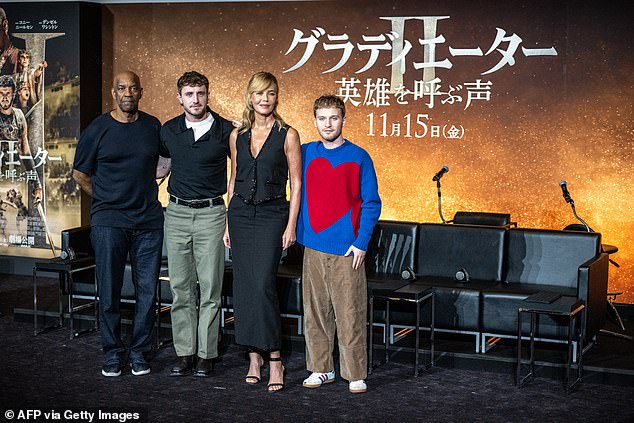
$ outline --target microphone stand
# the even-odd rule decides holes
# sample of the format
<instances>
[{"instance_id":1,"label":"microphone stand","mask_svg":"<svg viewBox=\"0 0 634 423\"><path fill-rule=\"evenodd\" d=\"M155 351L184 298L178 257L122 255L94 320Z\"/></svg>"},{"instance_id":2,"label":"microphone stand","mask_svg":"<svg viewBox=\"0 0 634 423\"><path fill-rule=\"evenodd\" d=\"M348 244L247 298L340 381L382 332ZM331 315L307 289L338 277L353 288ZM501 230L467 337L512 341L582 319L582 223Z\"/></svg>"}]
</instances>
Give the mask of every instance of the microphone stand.
<instances>
[{"instance_id":1,"label":"microphone stand","mask_svg":"<svg viewBox=\"0 0 634 423\"><path fill-rule=\"evenodd\" d=\"M570 203L573 214L577 220L579 220L585 227L588 233L589 232L596 232L577 214L575 206L574 201L571 197L568 203Z\"/></svg>"},{"instance_id":2,"label":"microphone stand","mask_svg":"<svg viewBox=\"0 0 634 423\"><path fill-rule=\"evenodd\" d=\"M568 196L569 197L565 199L570 203L573 214L585 227L588 232L596 232L577 214L575 206L574 200ZM634 340L634 337L626 334L616 332L601 328L599 332L604 334L613 336L619 338L625 339L630 341ZM622 320L618 311L610 299L608 299L607 303L614 313L617 319L617 323L624 332L625 330ZM613 259L608 258L609 262L619 267L617 263L612 260ZM613 295L615 299L616 297L615 293L608 293L608 296Z\"/></svg>"},{"instance_id":3,"label":"microphone stand","mask_svg":"<svg viewBox=\"0 0 634 423\"><path fill-rule=\"evenodd\" d=\"M437 185L438 203L437 201L438 206L438 210L442 223L446 224L448 223L445 219L442 213L442 200L441 189L440 178L438 178L437 182L436 180Z\"/></svg>"}]
</instances>

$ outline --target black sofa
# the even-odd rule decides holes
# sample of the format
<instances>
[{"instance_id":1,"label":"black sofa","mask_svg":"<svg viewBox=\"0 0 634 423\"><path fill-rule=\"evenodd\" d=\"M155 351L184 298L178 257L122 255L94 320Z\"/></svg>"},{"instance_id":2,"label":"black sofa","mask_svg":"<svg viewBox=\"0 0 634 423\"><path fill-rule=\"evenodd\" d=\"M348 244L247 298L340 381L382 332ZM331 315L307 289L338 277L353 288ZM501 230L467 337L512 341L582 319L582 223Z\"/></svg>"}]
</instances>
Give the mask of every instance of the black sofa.
<instances>
[{"instance_id":1,"label":"black sofa","mask_svg":"<svg viewBox=\"0 0 634 423\"><path fill-rule=\"evenodd\" d=\"M489 226L450 224L413 224L409 222L379 222L375 229L376 239L388 239L407 231L415 240L413 269L417 280L404 282L434 287L436 299L435 331L474 334L476 341L475 352L486 352L487 337L517 337L517 310L528 296L539 291L548 291L580 299L586 306L587 312L583 326L583 333L586 343L594 337L605 321L607 284L607 255L600 253L601 234L593 233L528 229L510 229L506 226ZM538 339L554 342L565 342L566 336L565 327L555 320L545 317L540 320L537 333ZM413 326L415 311L406 305L400 307L397 302L391 309L391 339L395 329ZM368 278L370 291L376 289L377 281L391 280L392 285L399 285L396 268ZM398 256L398 252L378 247L376 256L369 254L370 268L386 259L380 255ZM421 312L423 329L429 326L427 304ZM381 322L385 320L384 312L375 307L374 322ZM469 281L458 281L464 274L468 274ZM373 243L368 252L376 248Z\"/></svg>"},{"instance_id":2,"label":"black sofa","mask_svg":"<svg viewBox=\"0 0 634 423\"><path fill-rule=\"evenodd\" d=\"M62 241L62 249L67 251L72 248L78 259L86 257L94 257L94 253L90 238L91 228L89 225L80 227L63 230L61 235ZM95 269L91 269L79 273L73 277L72 299L89 300L94 302L95 294ZM129 262L125 265L123 286L121 292L121 302L128 303L135 303L135 290L133 280L133 272ZM161 312L164 306L170 306L172 302L172 297L169 285L166 281L160 281L161 283L157 285L157 302L159 313L158 325L160 323ZM163 242L162 251L161 268L160 270L162 275L167 275L167 250ZM65 295L72 291L65 289Z\"/></svg>"},{"instance_id":3,"label":"black sofa","mask_svg":"<svg viewBox=\"0 0 634 423\"><path fill-rule=\"evenodd\" d=\"M303 257L303 248L296 243L284 253L278 272L278 293L282 315L298 319L298 330L301 334L303 330L303 312L301 288L301 265ZM66 246L74 249L76 253L82 257L94 255L90 239L90 226L81 227L64 230L62 234L62 239L67 239ZM160 273L164 278L157 283L157 302L159 313L159 325L161 315L171 307L173 299L169 284L169 273L167 261L167 249L164 241L162 249L162 256ZM94 300L94 282L95 274L94 269L82 273L74 278L73 291L73 299ZM230 254L227 255L221 300L222 304L222 327L225 322L225 312L232 312L233 306L232 292L233 282ZM131 265L127 263L125 269L121 297L121 301L125 303L135 303L135 292Z\"/></svg>"},{"instance_id":4,"label":"black sofa","mask_svg":"<svg viewBox=\"0 0 634 423\"><path fill-rule=\"evenodd\" d=\"M472 225L422 224L406 223L402 225L416 233L415 238L413 268L416 280L411 283L434 288L436 305L435 322L435 331L469 334L475 336L475 350L479 351L480 341L481 289L494 286L502 280L503 253L506 230L502 227L493 227ZM392 328L411 327L414 323L414 314L411 306L397 304L392 307L391 316ZM422 306L422 323L424 327L429 327L430 303ZM462 282L455 279L457 271L469 276L469 282ZM375 230L379 232L387 230L383 222L379 222ZM375 321L381 321L382 317L375 313Z\"/></svg>"},{"instance_id":5,"label":"black sofa","mask_svg":"<svg viewBox=\"0 0 634 423\"><path fill-rule=\"evenodd\" d=\"M583 324L583 334L586 345L605 323L608 257L600 252L601 235L597 233L511 228L507 226L495 226L379 221L375 228L366 257L366 266L369 293L385 294L411 283L435 288L436 301L435 331L475 335L475 352L485 352L486 339L490 337L517 337L517 309L529 295L539 291L548 291L578 298L585 304L587 311ZM302 246L296 245L285 253L278 271L278 290L281 314L298 319L298 331L302 334L303 316L301 278ZM408 304L396 304L391 308L389 337L393 338L394 328L413 326L415 311ZM555 342L564 342L565 331L556 320L545 317L538 322L537 339ZM232 271L230 261L226 264L222 298L223 313L232 310ZM133 300L133 286L128 268L124 288L124 301ZM374 308L374 323L384 326L385 312L378 303ZM161 305L171 305L171 295L168 285L164 284L161 290ZM429 327L429 311L424 304L421 315L423 328ZM92 287L86 286L85 298L92 294ZM468 281L458 280L457 275L468 276Z\"/></svg>"},{"instance_id":6,"label":"black sofa","mask_svg":"<svg viewBox=\"0 0 634 423\"><path fill-rule=\"evenodd\" d=\"M525 299L532 294L541 291L551 292L580 299L586 307L585 320L582 324L583 335L586 343L594 337L605 322L606 307L608 260L607 254L601 252L601 235L597 233L528 229L510 229L507 235L507 247L505 253L505 274L503 283L482 290L482 324L483 346L488 336L516 337L517 329L517 310L520 305L526 305ZM566 327L559 321L548 316L543 316L539 319L536 335L538 339L564 340L566 336ZM528 333L529 324L527 320L523 332Z\"/></svg>"}]
</instances>

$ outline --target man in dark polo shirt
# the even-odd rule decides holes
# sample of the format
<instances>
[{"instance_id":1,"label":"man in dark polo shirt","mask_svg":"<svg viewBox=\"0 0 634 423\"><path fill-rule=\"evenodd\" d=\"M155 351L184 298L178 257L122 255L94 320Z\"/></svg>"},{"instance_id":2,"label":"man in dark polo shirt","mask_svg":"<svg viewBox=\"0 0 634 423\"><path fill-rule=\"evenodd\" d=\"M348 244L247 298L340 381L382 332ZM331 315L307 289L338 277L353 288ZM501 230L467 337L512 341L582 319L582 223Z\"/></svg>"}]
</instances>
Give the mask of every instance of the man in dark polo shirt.
<instances>
[{"instance_id":1,"label":"man in dark polo shirt","mask_svg":"<svg viewBox=\"0 0 634 423\"><path fill-rule=\"evenodd\" d=\"M173 343L179 360L171 370L171 375L178 376L192 374L199 376L208 376L213 368L212 361L218 354L217 348L220 318L221 292L224 269L224 247L222 239L225 227L225 206L222 196L227 191L227 159L229 151L228 138L233 128L231 123L208 108L209 82L204 75L193 71L182 74L177 83L178 99L185 112L166 122L161 130L161 146L160 155L168 159L167 168L171 167L168 189L170 198L165 217L165 232L171 290L173 295L173 302L171 312Z\"/></svg>"},{"instance_id":2,"label":"man in dark polo shirt","mask_svg":"<svg viewBox=\"0 0 634 423\"><path fill-rule=\"evenodd\" d=\"M105 376L119 376L124 362L126 349L120 337L120 299L126 260L129 255L131 261L136 301L132 337L128 346L128 358L133 376L150 373L150 368L143 355L151 350L154 316L155 290L159 273L163 235L163 213L158 198L158 187L155 179L159 150L160 122L154 117L138 110L142 89L138 75L127 70L115 76L112 89L115 109L96 118L82 133L75 153L73 177L85 192L92 196L91 217L91 239L95 255L99 294L100 329L105 358L101 373Z\"/></svg>"}]
</instances>

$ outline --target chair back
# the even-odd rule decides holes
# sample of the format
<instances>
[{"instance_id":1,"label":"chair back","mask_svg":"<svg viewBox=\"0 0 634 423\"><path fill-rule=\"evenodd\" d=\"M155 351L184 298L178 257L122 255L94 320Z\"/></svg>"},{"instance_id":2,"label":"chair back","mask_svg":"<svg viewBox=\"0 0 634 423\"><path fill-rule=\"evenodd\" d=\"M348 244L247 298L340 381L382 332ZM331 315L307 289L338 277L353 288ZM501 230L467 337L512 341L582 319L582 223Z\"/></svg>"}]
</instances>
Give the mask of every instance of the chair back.
<instances>
[{"instance_id":1,"label":"chair back","mask_svg":"<svg viewBox=\"0 0 634 423\"><path fill-rule=\"evenodd\" d=\"M586 262L599 254L601 242L601 234L597 233L533 229L509 229L508 234L508 247L506 257L506 270L505 281L511 283L541 284L577 288L579 267Z\"/></svg>"},{"instance_id":2,"label":"chair back","mask_svg":"<svg viewBox=\"0 0 634 423\"><path fill-rule=\"evenodd\" d=\"M453 278L459 270L465 270L469 275L471 279L486 281L501 281L506 228L497 226L455 225L424 223L419 225L419 236L415 266L417 276L445 277Z\"/></svg>"},{"instance_id":3,"label":"chair back","mask_svg":"<svg viewBox=\"0 0 634 423\"><path fill-rule=\"evenodd\" d=\"M401 222L384 220L378 222L375 226L368 248L365 261L366 265L366 271L369 276L380 274L393 274L400 275L403 270L414 267L415 255L415 249L417 242L418 224L411 222Z\"/></svg>"},{"instance_id":4,"label":"chair back","mask_svg":"<svg viewBox=\"0 0 634 423\"><path fill-rule=\"evenodd\" d=\"M90 237L91 227L89 226L85 226L61 230L61 246L62 250L66 250L73 249L78 258L83 257L94 257L94 253Z\"/></svg>"}]
</instances>

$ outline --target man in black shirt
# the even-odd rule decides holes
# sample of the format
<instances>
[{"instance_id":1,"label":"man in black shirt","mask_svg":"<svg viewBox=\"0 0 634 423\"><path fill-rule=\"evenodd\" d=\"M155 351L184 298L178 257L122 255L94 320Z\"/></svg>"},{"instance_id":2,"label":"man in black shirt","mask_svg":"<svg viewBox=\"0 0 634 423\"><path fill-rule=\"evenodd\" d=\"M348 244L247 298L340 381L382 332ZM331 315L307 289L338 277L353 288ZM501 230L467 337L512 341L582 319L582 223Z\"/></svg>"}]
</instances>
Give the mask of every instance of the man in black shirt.
<instances>
[{"instance_id":1,"label":"man in black shirt","mask_svg":"<svg viewBox=\"0 0 634 423\"><path fill-rule=\"evenodd\" d=\"M173 303L171 311L173 341L179 361L171 370L171 375L179 376L193 373L197 376L208 376L213 369L212 361L218 354L217 348L220 318L221 292L224 269L224 247L222 239L225 227L225 206L222 195L226 193L227 183L227 157L229 152L228 139L233 128L231 123L208 108L209 81L205 76L196 72L187 72L177 81L178 99L185 112L165 123L161 130L161 146L160 155L168 159L167 168L172 167L168 188L170 199L165 216L165 232L171 290L173 295ZM200 291L199 305L197 310L197 282Z\"/></svg>"},{"instance_id":2,"label":"man in black shirt","mask_svg":"<svg viewBox=\"0 0 634 423\"><path fill-rule=\"evenodd\" d=\"M115 109L96 118L82 133L75 154L73 177L85 192L92 196L91 215L91 239L95 253L96 267L100 298L100 328L105 356L102 372L103 376L120 376L126 349L120 338L120 298L127 255L131 261L136 302L132 338L128 347L132 375L142 375L150 372L150 368L143 355L151 350L154 319L155 290L159 273L163 234L163 213L158 198L158 189L155 179L159 150L160 122L154 117L138 110L138 105L142 92L139 76L127 70L115 76L112 89Z\"/></svg>"}]
</instances>

